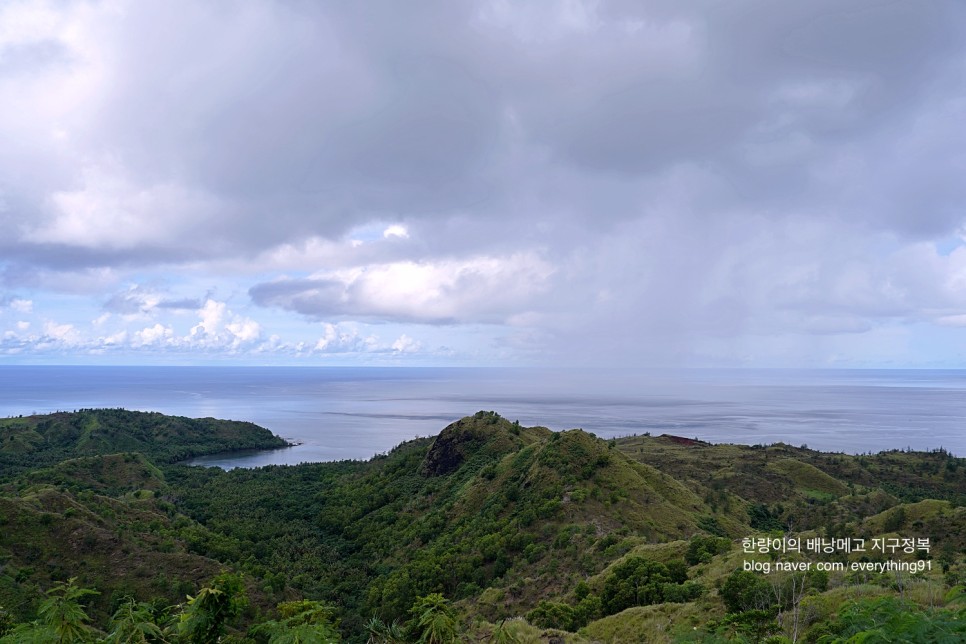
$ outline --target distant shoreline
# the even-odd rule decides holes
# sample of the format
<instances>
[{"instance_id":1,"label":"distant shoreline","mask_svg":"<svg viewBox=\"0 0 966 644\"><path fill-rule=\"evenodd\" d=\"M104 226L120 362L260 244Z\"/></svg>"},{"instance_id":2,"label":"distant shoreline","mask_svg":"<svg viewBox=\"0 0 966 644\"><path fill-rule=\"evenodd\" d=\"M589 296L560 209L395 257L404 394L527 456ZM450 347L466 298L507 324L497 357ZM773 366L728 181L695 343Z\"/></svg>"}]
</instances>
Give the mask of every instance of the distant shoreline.
<instances>
[{"instance_id":1,"label":"distant shoreline","mask_svg":"<svg viewBox=\"0 0 966 644\"><path fill-rule=\"evenodd\" d=\"M243 418L299 442L299 457L312 462L366 459L415 436L433 435L454 418L479 409L491 409L526 424L545 424L556 431L579 426L604 438L665 433L714 443L807 445L820 451L853 454L912 448L922 452L940 448L966 455L966 395L966 370L810 370L700 369L673 371L611 369L584 370L448 367L231 367L35 366L1 365L0 370L0 417L64 409L120 407L190 417Z\"/></svg>"}]
</instances>

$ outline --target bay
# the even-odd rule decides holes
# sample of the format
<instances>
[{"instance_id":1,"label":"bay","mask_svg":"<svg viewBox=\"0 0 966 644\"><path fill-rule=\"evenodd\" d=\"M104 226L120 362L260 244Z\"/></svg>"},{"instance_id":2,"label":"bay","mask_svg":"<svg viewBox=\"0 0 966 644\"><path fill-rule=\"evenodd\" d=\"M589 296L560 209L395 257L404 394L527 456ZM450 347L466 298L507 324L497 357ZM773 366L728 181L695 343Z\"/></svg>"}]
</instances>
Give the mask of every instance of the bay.
<instances>
[{"instance_id":1,"label":"bay","mask_svg":"<svg viewBox=\"0 0 966 644\"><path fill-rule=\"evenodd\" d=\"M966 370L688 370L666 371L465 368L305 367L11 366L0 366L0 417L87 408L116 407L195 417L216 417L254 422L299 445L285 450L198 458L195 463L227 467L369 458L413 437L434 435L452 421L485 408L527 425L539 424L558 430L580 427L605 438L644 433L668 433L718 443L767 444L782 442L828 451L860 453L909 448L917 450L946 449L959 456L966 456Z\"/></svg>"}]
</instances>

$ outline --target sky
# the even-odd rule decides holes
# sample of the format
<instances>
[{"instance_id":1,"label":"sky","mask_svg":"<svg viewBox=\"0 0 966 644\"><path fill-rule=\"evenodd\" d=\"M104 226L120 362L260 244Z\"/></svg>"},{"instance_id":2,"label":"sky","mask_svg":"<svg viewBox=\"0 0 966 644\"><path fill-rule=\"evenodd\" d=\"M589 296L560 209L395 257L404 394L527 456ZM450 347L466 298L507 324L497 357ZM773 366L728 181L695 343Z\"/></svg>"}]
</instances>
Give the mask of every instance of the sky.
<instances>
[{"instance_id":1,"label":"sky","mask_svg":"<svg viewBox=\"0 0 966 644\"><path fill-rule=\"evenodd\" d=\"M958 0L652 1L430 2L7 0L0 2L0 364L527 365L589 367L966 367L966 6Z\"/></svg>"}]
</instances>

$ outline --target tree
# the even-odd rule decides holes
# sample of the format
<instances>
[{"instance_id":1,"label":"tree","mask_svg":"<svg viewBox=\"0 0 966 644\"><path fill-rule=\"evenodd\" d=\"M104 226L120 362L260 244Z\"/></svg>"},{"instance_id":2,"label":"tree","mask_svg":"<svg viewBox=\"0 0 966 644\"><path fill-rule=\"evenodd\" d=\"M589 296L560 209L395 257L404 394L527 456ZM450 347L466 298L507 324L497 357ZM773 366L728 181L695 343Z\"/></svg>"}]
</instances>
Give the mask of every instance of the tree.
<instances>
[{"instance_id":1,"label":"tree","mask_svg":"<svg viewBox=\"0 0 966 644\"><path fill-rule=\"evenodd\" d=\"M2 637L14 627L14 622L12 617L9 612L5 610L1 605L0 608L0 637Z\"/></svg>"},{"instance_id":2,"label":"tree","mask_svg":"<svg viewBox=\"0 0 966 644\"><path fill-rule=\"evenodd\" d=\"M780 632L780 627L775 619L773 611L763 610L750 610L739 613L728 614L721 622L718 631L726 633L730 631L735 635L743 635L755 642L762 642L767 636Z\"/></svg>"},{"instance_id":3,"label":"tree","mask_svg":"<svg viewBox=\"0 0 966 644\"><path fill-rule=\"evenodd\" d=\"M844 641L873 643L898 642L949 643L966 641L966 602L961 590L954 589L951 593L950 608L923 608L893 597L871 598L856 601L842 609L837 619L829 625L829 632L818 639L821 644Z\"/></svg>"},{"instance_id":4,"label":"tree","mask_svg":"<svg viewBox=\"0 0 966 644\"><path fill-rule=\"evenodd\" d=\"M387 624L374 615L365 626L366 632L368 636L367 640L367 644L403 644L406 640L402 629L396 621Z\"/></svg>"},{"instance_id":5,"label":"tree","mask_svg":"<svg viewBox=\"0 0 966 644\"><path fill-rule=\"evenodd\" d=\"M906 514L904 506L899 506L891 512L884 522L882 528L883 532L889 533L896 532L902 529L906 521Z\"/></svg>"},{"instance_id":6,"label":"tree","mask_svg":"<svg viewBox=\"0 0 966 644\"><path fill-rule=\"evenodd\" d=\"M94 630L88 623L90 619L80 602L82 597L100 594L93 590L75 586L76 578L72 577L66 582L60 582L47 592L48 598L39 606L38 615L42 623L52 630L54 637L53 641L59 643L72 643L93 640Z\"/></svg>"},{"instance_id":7,"label":"tree","mask_svg":"<svg viewBox=\"0 0 966 644\"><path fill-rule=\"evenodd\" d=\"M768 610L774 606L774 600L772 594L772 589L769 584L754 573L742 570L736 570L726 579L719 592L729 613L739 613L751 610Z\"/></svg>"},{"instance_id":8,"label":"tree","mask_svg":"<svg viewBox=\"0 0 966 644\"><path fill-rule=\"evenodd\" d=\"M780 581L781 586L785 588L783 592L776 590L775 595L778 602L780 611L790 608L792 612L792 634L791 638L793 643L798 641L800 626L800 604L810 589L819 592L824 592L828 586L828 573L823 571L810 570L803 573L795 573ZM779 623L781 623L781 615L779 614ZM781 596L784 596L784 603Z\"/></svg>"},{"instance_id":9,"label":"tree","mask_svg":"<svg viewBox=\"0 0 966 644\"><path fill-rule=\"evenodd\" d=\"M213 579L210 586L201 589L195 597L188 597L188 603L184 608L177 625L178 632L192 644L210 644L218 641L226 633L229 622L239 614L246 604L241 576L228 573L222 573Z\"/></svg>"},{"instance_id":10,"label":"tree","mask_svg":"<svg viewBox=\"0 0 966 644\"><path fill-rule=\"evenodd\" d=\"M253 634L268 637L269 644L334 644L341 641L341 636L338 631L333 608L320 602L307 600L284 602L276 605L281 617L280 621L269 621L253 629Z\"/></svg>"},{"instance_id":11,"label":"tree","mask_svg":"<svg viewBox=\"0 0 966 644\"><path fill-rule=\"evenodd\" d=\"M688 579L688 568L684 561L680 560L671 560L666 565L671 581L676 584L684 584Z\"/></svg>"},{"instance_id":12,"label":"tree","mask_svg":"<svg viewBox=\"0 0 966 644\"><path fill-rule=\"evenodd\" d=\"M586 625L592 621L599 618L603 615L603 605L600 597L594 594L588 594L580 600L574 609L574 614L575 624L578 628Z\"/></svg>"},{"instance_id":13,"label":"tree","mask_svg":"<svg viewBox=\"0 0 966 644\"><path fill-rule=\"evenodd\" d=\"M418 598L410 611L413 616L410 628L418 642L426 644L448 644L456 641L457 624L454 612L447 599L438 593L433 593Z\"/></svg>"},{"instance_id":14,"label":"tree","mask_svg":"<svg viewBox=\"0 0 966 644\"><path fill-rule=\"evenodd\" d=\"M133 599L129 599L118 607L112 617L109 625L110 631L105 642L123 644L162 642L166 641L160 627L156 624L154 610L150 604L137 602Z\"/></svg>"},{"instance_id":15,"label":"tree","mask_svg":"<svg viewBox=\"0 0 966 644\"><path fill-rule=\"evenodd\" d=\"M730 548L730 541L726 538L711 536L705 536L695 535L690 541L685 556L685 560L690 565L695 565L710 562L715 555L727 552Z\"/></svg>"},{"instance_id":16,"label":"tree","mask_svg":"<svg viewBox=\"0 0 966 644\"><path fill-rule=\"evenodd\" d=\"M535 608L526 614L526 620L539 628L551 628L569 631L574 631L578 628L575 609L567 604L545 600L541 600Z\"/></svg>"},{"instance_id":17,"label":"tree","mask_svg":"<svg viewBox=\"0 0 966 644\"><path fill-rule=\"evenodd\" d=\"M615 567L612 573L605 581L601 599L605 614L613 614L633 606L643 606L664 601L664 586L671 583L671 575L665 565L640 557L631 557Z\"/></svg>"},{"instance_id":18,"label":"tree","mask_svg":"<svg viewBox=\"0 0 966 644\"><path fill-rule=\"evenodd\" d=\"M71 578L66 582L60 582L45 593L49 596L40 605L38 612L38 620L25 624L20 624L2 635L2 641L12 644L63 644L94 641L96 630L88 624L90 620L80 602L83 597L98 594L95 590L75 587L76 578Z\"/></svg>"}]
</instances>

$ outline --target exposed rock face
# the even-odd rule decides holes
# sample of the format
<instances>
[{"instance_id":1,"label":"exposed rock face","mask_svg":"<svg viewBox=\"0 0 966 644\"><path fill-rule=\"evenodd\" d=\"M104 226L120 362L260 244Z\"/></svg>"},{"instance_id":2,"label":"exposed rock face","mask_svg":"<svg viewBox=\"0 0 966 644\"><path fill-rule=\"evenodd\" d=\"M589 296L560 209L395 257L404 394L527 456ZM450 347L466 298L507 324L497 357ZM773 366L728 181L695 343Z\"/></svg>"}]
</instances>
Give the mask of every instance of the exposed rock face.
<instances>
[{"instance_id":1,"label":"exposed rock face","mask_svg":"<svg viewBox=\"0 0 966 644\"><path fill-rule=\"evenodd\" d=\"M429 477L446 475L454 471L473 453L487 442L487 434L484 427L480 426L485 419L479 418L483 411L474 416L462 419L447 426L436 438L425 458L422 468L423 475Z\"/></svg>"},{"instance_id":2,"label":"exposed rock face","mask_svg":"<svg viewBox=\"0 0 966 644\"><path fill-rule=\"evenodd\" d=\"M522 427L518 421L511 422L492 411L481 411L470 417L466 417L447 426L436 438L423 461L421 473L428 477L447 475L459 469L470 459L480 462L497 462L508 454L517 452L525 446L545 439L552 435L551 431L544 427Z\"/></svg>"}]
</instances>

